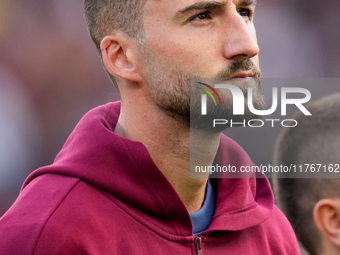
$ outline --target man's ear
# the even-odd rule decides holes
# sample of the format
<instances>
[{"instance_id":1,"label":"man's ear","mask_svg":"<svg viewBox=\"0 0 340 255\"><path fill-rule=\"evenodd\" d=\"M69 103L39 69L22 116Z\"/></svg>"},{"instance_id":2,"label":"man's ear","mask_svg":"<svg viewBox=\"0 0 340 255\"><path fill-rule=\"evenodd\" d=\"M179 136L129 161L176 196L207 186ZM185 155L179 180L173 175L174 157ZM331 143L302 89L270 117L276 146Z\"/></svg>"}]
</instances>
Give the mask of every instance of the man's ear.
<instances>
[{"instance_id":1,"label":"man's ear","mask_svg":"<svg viewBox=\"0 0 340 255\"><path fill-rule=\"evenodd\" d=\"M335 198L328 198L320 200L315 206L313 214L315 223L324 236L335 245L340 248L340 200Z\"/></svg>"},{"instance_id":2,"label":"man's ear","mask_svg":"<svg viewBox=\"0 0 340 255\"><path fill-rule=\"evenodd\" d=\"M116 31L102 39L100 46L104 65L109 73L123 79L128 80L133 82L137 82L141 81L141 78L136 67L136 54L138 54L138 48L134 39L122 32Z\"/></svg>"}]
</instances>

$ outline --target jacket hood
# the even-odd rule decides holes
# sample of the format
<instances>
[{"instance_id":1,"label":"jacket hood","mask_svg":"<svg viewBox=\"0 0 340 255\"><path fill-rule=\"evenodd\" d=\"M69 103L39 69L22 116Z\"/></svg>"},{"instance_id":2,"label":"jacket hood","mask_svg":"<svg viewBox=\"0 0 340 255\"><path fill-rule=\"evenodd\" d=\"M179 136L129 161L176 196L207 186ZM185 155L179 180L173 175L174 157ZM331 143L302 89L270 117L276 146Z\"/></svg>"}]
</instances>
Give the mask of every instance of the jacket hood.
<instances>
[{"instance_id":1,"label":"jacket hood","mask_svg":"<svg viewBox=\"0 0 340 255\"><path fill-rule=\"evenodd\" d=\"M143 144L120 137L113 132L117 123L120 111L120 103L116 102L95 108L85 115L73 131L52 165L41 168L33 172L26 180L22 190L35 178L46 173L57 174L77 178L110 194L132 207L137 208L142 215L146 215L148 219L154 218L163 222L168 222L168 227L161 230L178 235L192 235L192 227L190 217L181 199L166 178L160 171L152 160L147 150ZM221 178L212 181L216 192L216 205L215 214L209 229L205 232L220 231L233 231L242 230L260 224L271 216L274 204L272 192L268 180L259 174L256 179L254 175L250 178L234 179ZM240 146L223 134L217 156L218 165L251 166L254 165Z\"/></svg>"}]
</instances>

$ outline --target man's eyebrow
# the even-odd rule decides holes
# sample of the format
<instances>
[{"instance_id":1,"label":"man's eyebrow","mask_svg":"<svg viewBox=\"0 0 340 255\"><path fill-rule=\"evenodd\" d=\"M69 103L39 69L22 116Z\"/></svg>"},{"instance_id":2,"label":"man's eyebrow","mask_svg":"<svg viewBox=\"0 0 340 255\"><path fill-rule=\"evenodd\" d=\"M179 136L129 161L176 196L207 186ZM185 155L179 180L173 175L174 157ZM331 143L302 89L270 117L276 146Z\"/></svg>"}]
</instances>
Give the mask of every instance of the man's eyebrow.
<instances>
[{"instance_id":1,"label":"man's eyebrow","mask_svg":"<svg viewBox=\"0 0 340 255\"><path fill-rule=\"evenodd\" d=\"M185 14L193 11L206 10L220 8L224 7L229 2L227 1L220 2L214 1L207 1L205 2L199 2L192 5L186 7L182 9L177 12L176 16L183 14ZM245 0L243 1L247 1L249 0Z\"/></svg>"},{"instance_id":2,"label":"man's eyebrow","mask_svg":"<svg viewBox=\"0 0 340 255\"><path fill-rule=\"evenodd\" d=\"M257 2L257 0L241 0L239 4L239 5L246 6L256 6Z\"/></svg>"}]
</instances>

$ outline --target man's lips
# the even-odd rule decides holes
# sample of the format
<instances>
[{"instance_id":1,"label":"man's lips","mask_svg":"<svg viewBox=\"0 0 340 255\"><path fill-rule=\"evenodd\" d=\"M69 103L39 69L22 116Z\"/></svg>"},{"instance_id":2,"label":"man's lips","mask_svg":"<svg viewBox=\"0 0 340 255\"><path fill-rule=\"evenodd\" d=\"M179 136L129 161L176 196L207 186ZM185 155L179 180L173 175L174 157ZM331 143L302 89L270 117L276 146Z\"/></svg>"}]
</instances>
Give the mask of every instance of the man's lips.
<instances>
[{"instance_id":1,"label":"man's lips","mask_svg":"<svg viewBox=\"0 0 340 255\"><path fill-rule=\"evenodd\" d=\"M239 72L234 74L229 77L230 79L235 78L250 78L254 77L254 74L250 71L241 71L243 72Z\"/></svg>"}]
</instances>

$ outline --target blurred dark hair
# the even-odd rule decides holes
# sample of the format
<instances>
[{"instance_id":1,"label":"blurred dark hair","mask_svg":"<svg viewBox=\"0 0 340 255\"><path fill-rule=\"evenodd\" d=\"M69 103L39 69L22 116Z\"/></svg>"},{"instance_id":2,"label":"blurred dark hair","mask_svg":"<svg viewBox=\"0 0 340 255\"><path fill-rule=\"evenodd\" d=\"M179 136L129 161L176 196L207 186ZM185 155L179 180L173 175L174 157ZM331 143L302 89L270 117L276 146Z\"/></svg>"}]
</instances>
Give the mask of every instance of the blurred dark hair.
<instances>
[{"instance_id":1,"label":"blurred dark hair","mask_svg":"<svg viewBox=\"0 0 340 255\"><path fill-rule=\"evenodd\" d=\"M296 165L311 164L321 164L338 163L340 158L339 148L340 150L340 94L334 94L311 103L306 107L312 114L312 116L305 116L300 112L293 117L299 122L297 127L284 130L280 135L276 143L274 154L274 164L287 166L292 164ZM274 180L274 187L278 204L289 220L299 240L311 255L317 254L320 250L321 246L320 235L313 218L313 210L316 203L324 198L340 197L339 180L334 178L320 179L293 178L288 179L278 174Z\"/></svg>"}]
</instances>

